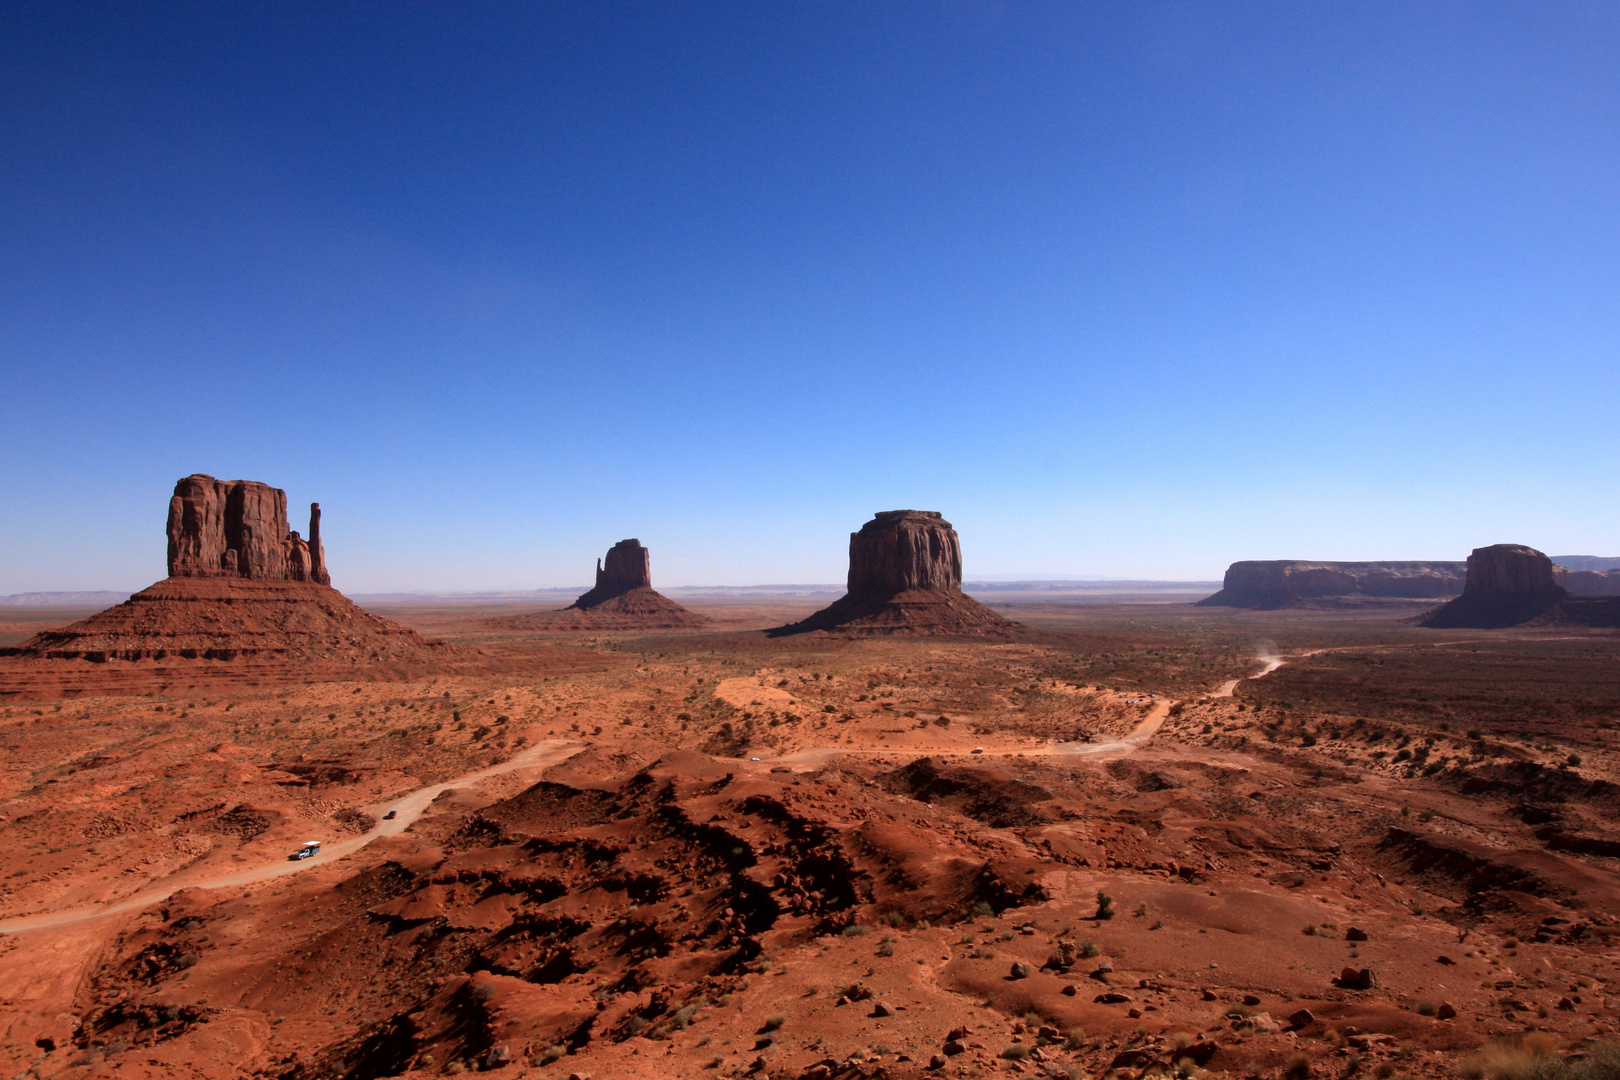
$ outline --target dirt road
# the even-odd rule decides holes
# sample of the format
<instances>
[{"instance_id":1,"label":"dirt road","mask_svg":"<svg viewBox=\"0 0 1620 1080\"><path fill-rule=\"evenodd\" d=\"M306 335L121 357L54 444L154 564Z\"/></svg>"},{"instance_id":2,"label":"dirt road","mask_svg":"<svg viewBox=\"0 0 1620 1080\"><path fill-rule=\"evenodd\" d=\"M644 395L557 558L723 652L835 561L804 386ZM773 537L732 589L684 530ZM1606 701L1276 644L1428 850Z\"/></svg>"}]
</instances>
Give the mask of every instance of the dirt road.
<instances>
[{"instance_id":1,"label":"dirt road","mask_svg":"<svg viewBox=\"0 0 1620 1080\"><path fill-rule=\"evenodd\" d=\"M428 806L445 790L474 784L491 777L526 768L546 768L562 762L585 747L582 743L565 740L541 741L507 760L451 780L426 786L391 802L368 808L378 816L378 824L361 836L323 846L321 853L313 858L296 861L283 859L265 865L219 874L183 870L158 885L111 904L87 906L0 921L0 933L14 933L64 925L144 908L186 888L216 888L251 884L327 864L360 850L379 837L400 834L421 816ZM382 820L382 816L391 810L397 815L392 820Z\"/></svg>"}]
</instances>

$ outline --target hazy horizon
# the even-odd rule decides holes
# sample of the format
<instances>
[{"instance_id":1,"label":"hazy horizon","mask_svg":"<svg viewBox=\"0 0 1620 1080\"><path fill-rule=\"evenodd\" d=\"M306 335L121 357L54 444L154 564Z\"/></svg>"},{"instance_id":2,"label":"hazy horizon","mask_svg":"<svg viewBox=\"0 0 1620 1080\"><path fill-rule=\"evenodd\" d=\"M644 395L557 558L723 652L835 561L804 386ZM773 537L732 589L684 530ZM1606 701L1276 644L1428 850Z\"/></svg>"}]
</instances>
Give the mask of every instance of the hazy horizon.
<instances>
[{"instance_id":1,"label":"hazy horizon","mask_svg":"<svg viewBox=\"0 0 1620 1080\"><path fill-rule=\"evenodd\" d=\"M1548 552L1620 550L1620 304L1620 67L1620 9L1594 5L1092 5L898 0L892 3L261 8L200 3L21 7L0 39L1 357L6 468L0 474L0 594L140 587L164 575L163 519L174 480L197 471L284 487L295 512L320 500L333 578L349 593L473 591L580 582L613 541L634 535L651 548L655 583L841 582L849 533L882 508L938 509L961 533L968 577L1090 577L1215 581L1237 559L1454 560L1492 542L1526 543Z\"/></svg>"}]
</instances>

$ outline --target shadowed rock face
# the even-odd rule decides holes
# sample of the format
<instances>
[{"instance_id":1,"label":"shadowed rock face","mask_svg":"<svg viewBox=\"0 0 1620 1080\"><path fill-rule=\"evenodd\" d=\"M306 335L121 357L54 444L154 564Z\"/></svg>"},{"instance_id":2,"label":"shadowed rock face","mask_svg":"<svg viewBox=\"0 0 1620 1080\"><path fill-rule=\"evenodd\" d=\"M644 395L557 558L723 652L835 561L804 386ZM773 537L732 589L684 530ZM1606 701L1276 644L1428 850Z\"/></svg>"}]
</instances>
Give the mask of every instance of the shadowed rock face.
<instances>
[{"instance_id":1,"label":"shadowed rock face","mask_svg":"<svg viewBox=\"0 0 1620 1080\"><path fill-rule=\"evenodd\" d=\"M909 590L961 590L962 560L958 535L939 512L908 510L880 512L851 537L847 590L851 595L885 597Z\"/></svg>"},{"instance_id":2,"label":"shadowed rock face","mask_svg":"<svg viewBox=\"0 0 1620 1080\"><path fill-rule=\"evenodd\" d=\"M801 622L770 631L773 637L816 630L839 630L854 633L885 634L1000 634L1018 626L962 593L962 556L957 532L938 512L909 510L879 512L851 537L846 596Z\"/></svg>"},{"instance_id":3,"label":"shadowed rock face","mask_svg":"<svg viewBox=\"0 0 1620 1080\"><path fill-rule=\"evenodd\" d=\"M1437 628L1488 628L1518 625L1539 617L1555 615L1558 607L1569 595L1559 582L1551 559L1540 551L1523 545L1499 544L1473 550L1467 561L1467 580L1463 595L1438 609L1424 622L1425 626Z\"/></svg>"},{"instance_id":4,"label":"shadowed rock face","mask_svg":"<svg viewBox=\"0 0 1620 1080\"><path fill-rule=\"evenodd\" d=\"M557 629L638 629L689 628L705 625L709 619L688 610L651 589L649 550L636 539L620 540L598 563L595 586L562 612L551 612L492 620L490 625L508 628Z\"/></svg>"},{"instance_id":5,"label":"shadowed rock face","mask_svg":"<svg viewBox=\"0 0 1620 1080\"><path fill-rule=\"evenodd\" d=\"M1540 551L1523 545L1499 544L1473 550L1467 561L1467 580L1463 595L1556 594L1562 592L1551 559Z\"/></svg>"},{"instance_id":6,"label":"shadowed rock face","mask_svg":"<svg viewBox=\"0 0 1620 1080\"><path fill-rule=\"evenodd\" d=\"M1465 583L1465 565L1459 562L1313 562L1282 560L1236 562L1227 569L1222 591L1200 602L1204 606L1223 606L1270 609L1299 605L1303 602L1336 598L1368 598L1387 599L1439 598L1459 595Z\"/></svg>"},{"instance_id":7,"label":"shadowed rock face","mask_svg":"<svg viewBox=\"0 0 1620 1080\"><path fill-rule=\"evenodd\" d=\"M178 481L170 501L167 527L169 578L235 577L261 581L307 581L329 585L319 538L319 505L312 503L310 543L288 529L286 493L263 483L241 480L225 482L203 474L195 474Z\"/></svg>"},{"instance_id":8,"label":"shadowed rock face","mask_svg":"<svg viewBox=\"0 0 1620 1080\"><path fill-rule=\"evenodd\" d=\"M636 538L618 541L597 564L595 586L572 605L577 608L593 607L634 590L651 588L649 551Z\"/></svg>"}]
</instances>

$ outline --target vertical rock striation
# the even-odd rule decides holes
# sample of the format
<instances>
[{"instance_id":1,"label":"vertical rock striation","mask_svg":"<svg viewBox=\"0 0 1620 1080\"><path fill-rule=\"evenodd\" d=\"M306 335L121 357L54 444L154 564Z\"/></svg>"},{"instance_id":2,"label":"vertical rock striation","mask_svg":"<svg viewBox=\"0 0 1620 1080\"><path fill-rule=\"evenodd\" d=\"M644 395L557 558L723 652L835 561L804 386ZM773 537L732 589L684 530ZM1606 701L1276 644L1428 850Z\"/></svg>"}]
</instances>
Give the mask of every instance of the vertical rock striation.
<instances>
[{"instance_id":1,"label":"vertical rock striation","mask_svg":"<svg viewBox=\"0 0 1620 1080\"><path fill-rule=\"evenodd\" d=\"M818 630L838 630L855 633L965 634L976 635L1006 633L1017 626L961 592L962 556L958 534L938 511L899 510L880 512L850 537L847 593L842 599L801 622L769 631L776 636Z\"/></svg>"},{"instance_id":2,"label":"vertical rock striation","mask_svg":"<svg viewBox=\"0 0 1620 1080\"><path fill-rule=\"evenodd\" d=\"M309 543L287 527L285 492L265 484L246 481L223 482L199 473L179 480L169 503L166 529L169 577L84 620L36 636L19 646L0 649L10 676L63 687L94 685L85 673L95 667L116 678L119 662L204 662L254 665L255 676L279 677L315 664L337 664L382 675L399 666L413 666L465 655L465 650L424 640L413 631L359 608L330 586L320 539L320 507L312 503ZM162 684L172 677L153 667L151 677Z\"/></svg>"},{"instance_id":3,"label":"vertical rock striation","mask_svg":"<svg viewBox=\"0 0 1620 1080\"><path fill-rule=\"evenodd\" d=\"M319 537L319 503L311 506L310 542L288 528L286 492L259 482L238 480L227 482L196 473L177 482L170 501L167 528L169 578L242 578L259 581L306 581L330 585Z\"/></svg>"},{"instance_id":4,"label":"vertical rock striation","mask_svg":"<svg viewBox=\"0 0 1620 1080\"><path fill-rule=\"evenodd\" d=\"M1559 582L1551 559L1540 551L1523 545L1500 544L1474 549L1467 561L1467 579L1462 595L1432 612L1422 625L1437 628L1491 628L1518 625L1540 616L1551 614L1569 595Z\"/></svg>"}]
</instances>

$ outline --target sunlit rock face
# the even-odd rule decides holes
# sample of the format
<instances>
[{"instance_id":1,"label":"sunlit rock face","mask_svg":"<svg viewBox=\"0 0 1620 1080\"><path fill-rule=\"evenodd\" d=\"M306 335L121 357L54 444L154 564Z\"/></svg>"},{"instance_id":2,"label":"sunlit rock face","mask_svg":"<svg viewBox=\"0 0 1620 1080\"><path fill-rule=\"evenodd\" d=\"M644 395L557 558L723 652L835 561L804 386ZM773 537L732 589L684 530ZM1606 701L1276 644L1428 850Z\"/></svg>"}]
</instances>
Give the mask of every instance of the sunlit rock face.
<instances>
[{"instance_id":1,"label":"sunlit rock face","mask_svg":"<svg viewBox=\"0 0 1620 1080\"><path fill-rule=\"evenodd\" d=\"M221 481L204 474L194 474L176 482L168 513L168 576L172 578L242 578L261 581L307 581L329 585L319 533L320 505L312 504L309 542L288 528L286 492L263 483L243 480Z\"/></svg>"}]
</instances>

